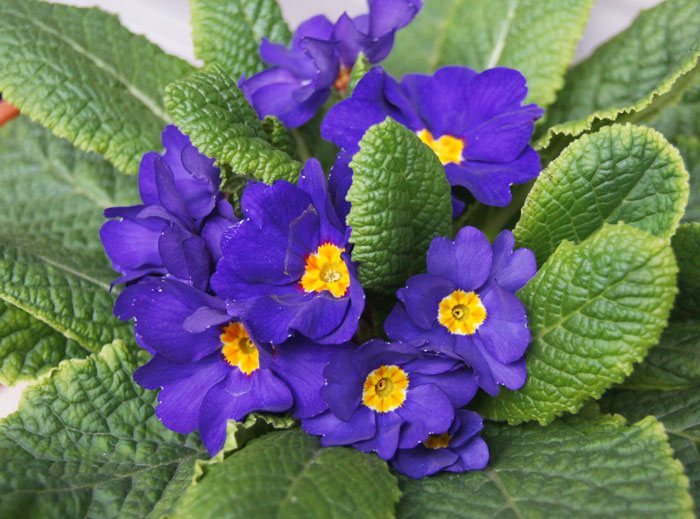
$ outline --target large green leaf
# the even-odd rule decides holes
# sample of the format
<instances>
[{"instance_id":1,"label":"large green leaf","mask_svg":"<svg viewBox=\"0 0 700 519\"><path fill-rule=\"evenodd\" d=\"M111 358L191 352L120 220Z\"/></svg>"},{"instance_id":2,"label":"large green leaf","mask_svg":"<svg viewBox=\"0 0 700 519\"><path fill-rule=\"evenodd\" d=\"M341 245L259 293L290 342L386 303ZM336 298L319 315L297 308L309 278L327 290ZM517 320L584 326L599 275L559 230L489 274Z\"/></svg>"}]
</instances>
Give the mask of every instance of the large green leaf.
<instances>
[{"instance_id":1,"label":"large green leaf","mask_svg":"<svg viewBox=\"0 0 700 519\"><path fill-rule=\"evenodd\" d=\"M566 148L562 154L545 169L535 183L523 207L520 220L515 229L515 235L520 245L532 249L540 263L544 262L564 239L579 243L606 223L624 222L666 239L673 235L683 214L688 197L688 176L678 151L666 141L662 135L650 128L628 125L613 125L591 135L585 135Z\"/></svg>"},{"instance_id":2,"label":"large green leaf","mask_svg":"<svg viewBox=\"0 0 700 519\"><path fill-rule=\"evenodd\" d=\"M141 389L132 381L132 373L148 356L115 342L93 357L66 362L47 377L25 391L19 411L0 422L0 516L7 519L34 517L49 518L83 517L92 518L143 518L153 511L154 518L177 500L191 481L195 460L205 454L195 434L185 438L169 431L155 418L156 393Z\"/></svg>"},{"instance_id":3,"label":"large green leaf","mask_svg":"<svg viewBox=\"0 0 700 519\"><path fill-rule=\"evenodd\" d=\"M659 389L666 390L677 390L700 386L700 323L673 323L664 332L659 343L650 350L646 359L639 365L635 369L631 376L624 381L624 387L641 390Z\"/></svg>"},{"instance_id":4,"label":"large green leaf","mask_svg":"<svg viewBox=\"0 0 700 519\"><path fill-rule=\"evenodd\" d=\"M239 518L262 517L306 518L392 518L394 506L400 495L396 479L390 473L385 463L376 457L348 448L321 448L317 439L297 430L271 433L252 441L243 449L219 464L211 465L205 478L189 489L177 507L176 517L218 517Z\"/></svg>"},{"instance_id":5,"label":"large green leaf","mask_svg":"<svg viewBox=\"0 0 700 519\"><path fill-rule=\"evenodd\" d=\"M545 124L551 126L537 144L540 149L553 144L556 149L571 138L616 120L641 120L678 98L697 76L700 57L700 4L695 0L666 0L657 7L643 12L629 28L599 48L587 59L568 71L565 84L556 102L547 112Z\"/></svg>"},{"instance_id":6,"label":"large green leaf","mask_svg":"<svg viewBox=\"0 0 700 519\"><path fill-rule=\"evenodd\" d=\"M676 291L675 285L677 268L669 245L663 240L627 225L607 225L577 246L565 240L519 295L527 308L532 332L532 341L526 357L528 378L524 387L517 391L504 391L496 398L483 402L483 411L487 417L512 423L535 420L545 425L564 412L576 413L590 398L599 398L604 391L630 374L634 364L642 360L650 347L656 344L667 321Z\"/></svg>"},{"instance_id":7,"label":"large green leaf","mask_svg":"<svg viewBox=\"0 0 700 519\"><path fill-rule=\"evenodd\" d=\"M273 147L256 113L246 100L233 78L217 66L212 66L168 86L166 90L166 103L169 111L182 131L189 135L193 142L202 153L216 158L219 164L230 166L235 174L250 176L268 183L278 179L295 181L302 166L286 153ZM224 190L228 180L224 174Z\"/></svg>"},{"instance_id":8,"label":"large green leaf","mask_svg":"<svg viewBox=\"0 0 700 519\"><path fill-rule=\"evenodd\" d=\"M0 280L0 381L9 384L38 376L67 358L82 357L91 351L98 351L106 341L130 336L129 328L112 317L113 296L109 295L109 282L114 277L99 240L98 231L103 221L102 211L108 206L132 204L137 200L135 179L122 175L99 156L82 152L25 118L20 118L0 129Z\"/></svg>"},{"instance_id":9,"label":"large green leaf","mask_svg":"<svg viewBox=\"0 0 700 519\"><path fill-rule=\"evenodd\" d=\"M607 396L600 402L603 408L622 414L631 420L636 420L652 414L662 421L669 436L670 444L674 451L676 456L684 465L691 484L691 489L695 502L695 513L700 515L700 388L696 387L685 391L619 391Z\"/></svg>"},{"instance_id":10,"label":"large green leaf","mask_svg":"<svg viewBox=\"0 0 700 519\"><path fill-rule=\"evenodd\" d=\"M3 0L0 4L0 90L5 97L33 119L48 127L57 135L66 138L83 150L99 152L124 172L136 173L141 155L148 150L160 148L160 132L168 120L162 100L165 86L192 70L187 63L168 55L142 37L131 34L121 25L116 17L95 9L82 9L31 0Z\"/></svg>"},{"instance_id":11,"label":"large green leaf","mask_svg":"<svg viewBox=\"0 0 700 519\"><path fill-rule=\"evenodd\" d=\"M350 165L353 172L353 181L346 199L353 205L346 219L352 230L353 260L359 263L360 278L366 289L391 294L412 274L424 266L424 257L431 240L437 235L448 235L451 230L451 206L450 189L442 167L434 152L424 145L414 133L390 118L366 131L360 143L360 151L356 153Z\"/></svg>"},{"instance_id":12,"label":"large green leaf","mask_svg":"<svg viewBox=\"0 0 700 519\"><path fill-rule=\"evenodd\" d=\"M627 426L621 417L601 417L587 422L582 420L558 421L545 428L533 425L515 427L489 426L483 434L491 452L491 463L485 470L462 474L449 474L418 480L402 480L403 499L399 502L398 515L403 519L468 517L472 519L497 517L518 519L556 517L633 519L670 517L692 518L692 501L688 493L688 481L680 465L673 457L663 426L652 417Z\"/></svg>"},{"instance_id":13,"label":"large green leaf","mask_svg":"<svg viewBox=\"0 0 700 519\"><path fill-rule=\"evenodd\" d=\"M700 221L700 81L696 81L694 87L685 93L681 102L675 105L668 107L659 113L657 118L651 124L668 138L670 142L678 148L685 161L690 177L690 195L685 217L687 221Z\"/></svg>"},{"instance_id":14,"label":"large green leaf","mask_svg":"<svg viewBox=\"0 0 700 519\"><path fill-rule=\"evenodd\" d=\"M676 256L679 268L678 286L680 291L674 309L674 318L680 320L689 318L694 319L700 318L700 223L690 223L681 226L672 241L673 249Z\"/></svg>"},{"instance_id":15,"label":"large green leaf","mask_svg":"<svg viewBox=\"0 0 700 519\"><path fill-rule=\"evenodd\" d=\"M287 43L292 37L276 0L192 0L190 4L192 17L192 30L196 57L204 61L206 65L217 64L231 76L236 77L243 75L249 76L264 70L264 65L259 56L260 41L265 38L277 43Z\"/></svg>"},{"instance_id":16,"label":"large green leaf","mask_svg":"<svg viewBox=\"0 0 700 519\"><path fill-rule=\"evenodd\" d=\"M529 95L527 100L545 107L552 103L563 84L563 76L574 55L575 47L584 30L593 1L587 0L426 0L424 7L412 24L398 34L396 46L387 62L387 69L399 75L416 72L430 73L440 66L460 64L480 70L497 66L513 67L520 70L528 79Z\"/></svg>"}]
</instances>

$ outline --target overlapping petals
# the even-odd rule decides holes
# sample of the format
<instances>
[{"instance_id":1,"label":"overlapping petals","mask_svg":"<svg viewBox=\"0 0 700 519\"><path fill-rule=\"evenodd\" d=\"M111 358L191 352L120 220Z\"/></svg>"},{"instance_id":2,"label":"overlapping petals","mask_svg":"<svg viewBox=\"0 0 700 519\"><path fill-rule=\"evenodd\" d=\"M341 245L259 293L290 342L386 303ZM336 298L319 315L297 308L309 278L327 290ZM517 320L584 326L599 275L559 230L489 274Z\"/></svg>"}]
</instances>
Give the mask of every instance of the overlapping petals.
<instances>
[{"instance_id":1,"label":"overlapping petals","mask_svg":"<svg viewBox=\"0 0 700 519\"><path fill-rule=\"evenodd\" d=\"M212 285L217 294L226 299L229 312L244 321L252 335L261 342L282 343L296 331L323 344L346 342L354 336L364 305L364 292L357 278L355 267L350 259L347 230L340 220L329 198L325 179L320 163L311 159L306 165L296 186L284 181L277 181L271 186L254 182L245 189L241 204L245 218L226 232L222 240L223 256L212 279ZM335 263L322 264L321 247L333 249L336 253ZM306 274L325 279L327 284L306 285L303 281ZM343 283L344 292L338 294L336 282Z\"/></svg>"},{"instance_id":2,"label":"overlapping petals","mask_svg":"<svg viewBox=\"0 0 700 519\"><path fill-rule=\"evenodd\" d=\"M537 272L533 253L526 249L513 250L514 240L511 231L503 231L491 245L485 235L475 228L465 227L457 235L454 242L441 237L433 239L427 255L427 273L412 277L397 294L399 301L385 322L385 329L390 338L412 344L426 351L434 351L463 361L472 368L479 385L492 396L498 394L498 384L511 389L518 389L524 384L526 376L524 355L531 339L525 308L515 294Z\"/></svg>"},{"instance_id":3,"label":"overlapping petals","mask_svg":"<svg viewBox=\"0 0 700 519\"><path fill-rule=\"evenodd\" d=\"M102 226L100 234L106 252L112 262L113 269L122 274L114 283L129 283L148 275L169 275L202 289L206 289L212 271L221 254L219 242L223 229L235 221L235 215L220 191L220 171L214 165L214 160L202 155L176 127L170 126L163 131L162 139L166 150L163 156L153 151L143 156L139 172L139 191L144 204L128 207L117 207L106 209L105 216L111 219Z\"/></svg>"},{"instance_id":4,"label":"overlapping petals","mask_svg":"<svg viewBox=\"0 0 700 519\"><path fill-rule=\"evenodd\" d=\"M369 0L369 13L353 18L344 13L334 24L324 16L316 16L301 24L295 33L290 48L263 39L260 49L261 58L272 67L241 81L240 87L260 117L275 115L289 127L298 127L310 120L327 100L334 88L343 93L347 88L351 71L360 53L364 53L370 63L376 63L384 59L392 48L396 31L410 23L422 6L421 0Z\"/></svg>"},{"instance_id":5,"label":"overlapping petals","mask_svg":"<svg viewBox=\"0 0 700 519\"><path fill-rule=\"evenodd\" d=\"M527 182L537 177L541 169L539 157L529 144L536 120L542 116L542 109L533 104L522 106L527 93L526 79L516 69L496 68L477 73L469 68L452 66L440 69L430 76L415 74L406 75L399 83L379 68L373 69L359 82L351 97L334 106L324 120L321 130L324 137L343 149L332 172L332 181L338 206L348 211L344 198L350 183L346 176L353 174L347 164L358 149L359 141L369 127L391 117L415 132L434 150L444 165L447 178L452 186L465 188L479 201L487 205L504 206L511 202L510 185ZM462 205L456 199L457 213Z\"/></svg>"}]
</instances>

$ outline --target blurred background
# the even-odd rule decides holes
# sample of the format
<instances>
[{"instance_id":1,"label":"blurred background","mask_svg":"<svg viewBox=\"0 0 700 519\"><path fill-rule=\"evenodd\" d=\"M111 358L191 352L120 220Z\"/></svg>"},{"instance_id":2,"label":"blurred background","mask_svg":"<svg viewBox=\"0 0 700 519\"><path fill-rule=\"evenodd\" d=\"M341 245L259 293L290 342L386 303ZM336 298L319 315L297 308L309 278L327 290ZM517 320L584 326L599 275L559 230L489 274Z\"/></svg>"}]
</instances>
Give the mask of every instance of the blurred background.
<instances>
[{"instance_id":1,"label":"blurred background","mask_svg":"<svg viewBox=\"0 0 700 519\"><path fill-rule=\"evenodd\" d=\"M197 64L191 42L189 0L63 0L55 3L64 3L79 6L96 6L118 15L123 23L133 32L143 34L167 51L191 62ZM658 4L662 0L597 0L587 28L576 52L576 60L579 61L587 56L599 45L628 26L641 10ZM334 20L345 10L352 16L366 11L366 0L278 0L291 27L296 27L299 23L313 15L321 13ZM11 388L0 386L0 418L16 410L21 393L26 385L22 384Z\"/></svg>"}]
</instances>

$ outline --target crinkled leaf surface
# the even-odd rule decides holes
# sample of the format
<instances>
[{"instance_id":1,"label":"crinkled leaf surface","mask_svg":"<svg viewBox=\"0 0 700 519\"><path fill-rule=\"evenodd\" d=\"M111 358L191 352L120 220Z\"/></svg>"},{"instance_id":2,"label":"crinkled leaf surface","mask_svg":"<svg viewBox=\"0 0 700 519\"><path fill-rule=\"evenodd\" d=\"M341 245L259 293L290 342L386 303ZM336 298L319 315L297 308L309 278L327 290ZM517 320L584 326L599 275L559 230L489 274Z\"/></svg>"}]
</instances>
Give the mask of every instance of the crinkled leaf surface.
<instances>
[{"instance_id":1,"label":"crinkled leaf surface","mask_svg":"<svg viewBox=\"0 0 700 519\"><path fill-rule=\"evenodd\" d=\"M650 347L656 344L666 324L676 292L677 267L668 243L630 225L607 225L577 246L567 241L563 242L519 295L527 308L532 332L532 341L526 356L528 376L525 386L517 391L503 390L497 398L484 401L482 411L489 418L517 423L534 419L545 425L564 412L577 412L588 399L600 397L604 391L630 374L634 364L642 360Z\"/></svg>"},{"instance_id":2,"label":"crinkled leaf surface","mask_svg":"<svg viewBox=\"0 0 700 519\"><path fill-rule=\"evenodd\" d=\"M133 35L122 26L116 17L93 8L84 9L32 0L3 0L0 4L0 90L5 98L20 108L22 112L51 129L56 135L66 138L81 149L101 153L119 169L128 173L136 173L142 153L154 149L161 149L160 134L168 119L162 100L165 86L191 71L191 66L179 59L168 55L141 36Z\"/></svg>"},{"instance_id":3,"label":"crinkled leaf surface","mask_svg":"<svg viewBox=\"0 0 700 519\"><path fill-rule=\"evenodd\" d=\"M567 147L563 153L545 169L535 183L523 207L520 219L514 231L519 244L533 250L540 264L546 260L563 239L579 243L606 223L624 222L666 239L673 235L683 214L688 197L688 176L678 151L666 141L662 135L649 128L630 125L612 125L590 135L585 135Z\"/></svg>"},{"instance_id":4,"label":"crinkled leaf surface","mask_svg":"<svg viewBox=\"0 0 700 519\"><path fill-rule=\"evenodd\" d=\"M664 331L658 344L651 348L647 357L640 365L636 366L634 371L630 377L624 381L624 387L641 390L661 389L666 390L677 390L700 386L700 324L696 322L687 323L673 323Z\"/></svg>"},{"instance_id":5,"label":"crinkled leaf surface","mask_svg":"<svg viewBox=\"0 0 700 519\"><path fill-rule=\"evenodd\" d=\"M48 131L22 117L0 128L0 381L10 384L19 380L33 378L68 358L85 356L89 351L98 351L106 342L130 336L129 328L112 317L113 296L109 294L109 282L114 277L101 246L98 231L103 221L102 212L106 206L133 204L137 198L134 178L125 177L98 155L78 151L67 142L54 136Z\"/></svg>"},{"instance_id":6,"label":"crinkled leaf surface","mask_svg":"<svg viewBox=\"0 0 700 519\"><path fill-rule=\"evenodd\" d=\"M356 153L350 165L353 171L353 181L347 196L352 205L347 221L352 230L351 241L354 245L352 257L359 265L360 279L366 289L392 294L411 275L422 268L426 251L433 237L450 234L452 215L450 189L442 166L433 151L422 143L415 134L395 121L388 119L366 131L360 143L360 151Z\"/></svg>"},{"instance_id":7,"label":"crinkled leaf surface","mask_svg":"<svg viewBox=\"0 0 700 519\"><path fill-rule=\"evenodd\" d=\"M282 150L275 149L270 142L261 122L252 107L248 104L233 78L217 66L213 66L172 84L166 89L166 104L176 123L183 132L187 134L202 153L216 158L219 164L230 166L235 174L250 176L267 183L282 179L294 182L298 176L301 165ZM225 174L223 181L226 190L227 179Z\"/></svg>"},{"instance_id":8,"label":"crinkled leaf surface","mask_svg":"<svg viewBox=\"0 0 700 519\"><path fill-rule=\"evenodd\" d=\"M178 505L175 517L186 518L201 516L239 518L262 517L307 518L392 518L394 506L400 495L396 479L389 471L385 463L378 458L350 448L321 448L317 439L297 430L270 433L252 441L245 447L219 464L211 465L205 478L196 485L191 487Z\"/></svg>"},{"instance_id":9,"label":"crinkled leaf surface","mask_svg":"<svg viewBox=\"0 0 700 519\"><path fill-rule=\"evenodd\" d=\"M676 256L679 268L678 286L680 291L674 308L674 318L678 320L689 319L700 319L700 223L689 223L681 226L672 240L673 249Z\"/></svg>"},{"instance_id":10,"label":"crinkled leaf surface","mask_svg":"<svg viewBox=\"0 0 700 519\"><path fill-rule=\"evenodd\" d=\"M697 76L700 57L700 4L695 0L667 0L655 8L642 12L629 28L596 50L589 58L570 69L556 103L547 112L544 123L550 127L537 144L540 149L551 145L557 147L571 138L616 120L643 119L679 97L692 83Z\"/></svg>"},{"instance_id":11,"label":"crinkled leaf surface","mask_svg":"<svg viewBox=\"0 0 700 519\"><path fill-rule=\"evenodd\" d=\"M262 38L266 38L276 43L288 43L291 35L278 4L276 0L192 0L190 4L192 17L192 27L195 55L204 61L206 65L217 64L230 75L237 78L242 75L250 76L263 70L265 66L259 56L259 48Z\"/></svg>"},{"instance_id":12,"label":"crinkled leaf surface","mask_svg":"<svg viewBox=\"0 0 700 519\"><path fill-rule=\"evenodd\" d=\"M461 474L446 474L419 480L402 479L403 497L399 504L397 516L403 519L468 517L473 519L498 517L515 519L557 517L633 519L667 517L692 518L692 501L687 491L688 483L681 466L673 457L663 426L655 419L650 417L628 426L621 417L601 417L594 421L572 420L558 421L545 428L535 425L513 427L493 425L487 427L484 436L491 451L491 462L485 470Z\"/></svg>"},{"instance_id":13,"label":"crinkled leaf surface","mask_svg":"<svg viewBox=\"0 0 700 519\"><path fill-rule=\"evenodd\" d=\"M605 397L601 402L601 406L605 409L619 413L631 420L636 420L649 415L655 415L664 425L676 457L685 465L686 474L690 480L692 494L695 501L695 513L700 514L700 388L697 387L683 391L619 391Z\"/></svg>"},{"instance_id":14,"label":"crinkled leaf surface","mask_svg":"<svg viewBox=\"0 0 700 519\"><path fill-rule=\"evenodd\" d=\"M158 517L176 501L191 481L195 459L205 454L195 434L186 437L170 432L155 417L156 392L142 390L132 381L132 373L148 356L118 343L106 347L97 355L64 363L46 378L26 390L19 411L0 422L0 511L0 516L7 519L32 517L51 518L83 517L100 519L116 517L127 518Z\"/></svg>"},{"instance_id":15,"label":"crinkled leaf surface","mask_svg":"<svg viewBox=\"0 0 700 519\"><path fill-rule=\"evenodd\" d=\"M563 76L574 55L575 47L585 28L593 2L588 0L426 0L423 8L414 22L397 35L397 44L387 62L388 71L400 75L417 72L430 73L444 65L465 65L478 70L501 66L519 69L528 79L529 95L527 100L545 107L552 103L563 84Z\"/></svg>"}]
</instances>

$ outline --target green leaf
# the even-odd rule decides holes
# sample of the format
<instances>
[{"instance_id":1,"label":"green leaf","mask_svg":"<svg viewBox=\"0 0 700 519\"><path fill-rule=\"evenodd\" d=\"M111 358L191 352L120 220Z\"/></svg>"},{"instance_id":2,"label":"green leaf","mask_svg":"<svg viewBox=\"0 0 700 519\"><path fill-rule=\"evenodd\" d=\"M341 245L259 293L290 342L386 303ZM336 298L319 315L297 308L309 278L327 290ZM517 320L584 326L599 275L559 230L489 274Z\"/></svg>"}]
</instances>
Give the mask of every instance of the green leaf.
<instances>
[{"instance_id":1,"label":"green leaf","mask_svg":"<svg viewBox=\"0 0 700 519\"><path fill-rule=\"evenodd\" d=\"M468 517L472 519L503 517L514 518L557 517L634 519L667 517L692 518L692 501L687 491L688 481L680 465L673 457L663 426L651 416L627 427L621 417L602 417L595 421L558 421L545 428L535 425L512 427L492 425L486 428L484 435L491 453L491 463L485 470L458 474L447 474L419 480L403 479L401 487L404 496L399 504L397 515L403 519Z\"/></svg>"},{"instance_id":2,"label":"green leaf","mask_svg":"<svg viewBox=\"0 0 700 519\"><path fill-rule=\"evenodd\" d=\"M160 515L159 511L172 505L191 482L195 460L205 454L195 434L185 438L168 430L154 416L157 394L139 388L132 379L133 371L147 359L146 354L116 343L105 347L98 355L61 364L58 369L25 391L19 411L0 422L0 463L4 467L0 474L0 516L7 519L31 517L54 518L78 517L99 518L137 518Z\"/></svg>"},{"instance_id":3,"label":"green leaf","mask_svg":"<svg viewBox=\"0 0 700 519\"><path fill-rule=\"evenodd\" d=\"M355 88L362 78L372 69L372 65L367 58L364 53L361 52L358 56L355 64L352 69L347 92L345 97L350 97L352 94Z\"/></svg>"},{"instance_id":4,"label":"green leaf","mask_svg":"<svg viewBox=\"0 0 700 519\"><path fill-rule=\"evenodd\" d=\"M190 4L192 19L192 31L196 57L204 61L206 65L217 64L232 77L250 76L263 70L265 66L258 55L261 39L266 38L276 43L287 44L292 37L276 0L192 0Z\"/></svg>"},{"instance_id":5,"label":"green leaf","mask_svg":"<svg viewBox=\"0 0 700 519\"><path fill-rule=\"evenodd\" d=\"M658 344L651 348L647 357L634 371L630 377L624 381L624 387L639 390L649 390L653 389L672 390L686 389L690 387L700 386L700 323L673 323L665 330Z\"/></svg>"},{"instance_id":6,"label":"green leaf","mask_svg":"<svg viewBox=\"0 0 700 519\"><path fill-rule=\"evenodd\" d=\"M450 235L452 215L450 189L442 166L433 151L422 143L414 133L391 119L387 120L370 128L360 142L360 151L356 153L350 165L353 172L353 181L346 199L353 205L346 220L352 229L353 260L359 263L360 278L365 288L391 295L409 276L422 268L426 251L432 239L440 235Z\"/></svg>"},{"instance_id":7,"label":"green leaf","mask_svg":"<svg viewBox=\"0 0 700 519\"><path fill-rule=\"evenodd\" d=\"M41 375L64 359L84 356L116 338L129 338L131 333L127 324L120 323L112 317L113 296L109 294L109 284L114 275L103 251L98 232L103 222L102 211L109 206L133 204L137 199L136 184L133 178L123 176L108 163L96 155L78 151L67 142L54 136L47 130L22 117L0 128L0 293L0 381L9 384Z\"/></svg>"},{"instance_id":8,"label":"green leaf","mask_svg":"<svg viewBox=\"0 0 700 519\"><path fill-rule=\"evenodd\" d=\"M682 217L688 196L688 176L678 151L666 141L662 135L650 128L628 125L613 125L591 135L585 135L566 148L562 154L545 169L535 183L523 207L520 220L514 231L519 244L534 250L539 263L544 262L564 239L579 243L606 223L624 222L668 240L674 233Z\"/></svg>"},{"instance_id":9,"label":"green leaf","mask_svg":"<svg viewBox=\"0 0 700 519\"><path fill-rule=\"evenodd\" d=\"M116 17L93 8L84 9L30 0L3 0L0 4L0 90L5 98L20 108L24 113L84 150L101 153L119 169L130 174L136 172L142 154L151 149L161 149L160 132L168 120L162 100L165 85L190 72L191 66L183 61L168 55L143 37L133 35L122 26Z\"/></svg>"},{"instance_id":10,"label":"green leaf","mask_svg":"<svg viewBox=\"0 0 700 519\"><path fill-rule=\"evenodd\" d=\"M291 157L296 157L297 153L295 142L293 136L280 119L274 116L267 116L262 120L262 125L268 140L274 147L283 151Z\"/></svg>"},{"instance_id":11,"label":"green leaf","mask_svg":"<svg viewBox=\"0 0 700 519\"><path fill-rule=\"evenodd\" d=\"M307 518L392 518L395 504L400 495L396 480L389 472L385 463L376 457L348 448L321 448L317 439L297 430L271 433L252 441L244 448L221 463L210 466L208 473L202 481L189 489L178 506L175 517L187 518L199 516L238 518L261 517Z\"/></svg>"},{"instance_id":12,"label":"green leaf","mask_svg":"<svg viewBox=\"0 0 700 519\"><path fill-rule=\"evenodd\" d=\"M302 166L283 151L274 148L255 112L245 99L236 82L219 67L212 66L168 86L166 90L166 104L178 127L187 134L202 153L216 158L219 164L230 166L235 174L250 176L267 183L281 178L294 183ZM227 179L224 175L223 188L227 190Z\"/></svg>"},{"instance_id":13,"label":"green leaf","mask_svg":"<svg viewBox=\"0 0 700 519\"><path fill-rule=\"evenodd\" d=\"M676 456L684 465L691 484L691 490L695 503L695 513L700 515L700 424L700 388L696 387L685 391L619 391L605 397L601 402L602 407L611 411L619 413L631 420L636 420L649 415L654 415L663 423Z\"/></svg>"},{"instance_id":14,"label":"green leaf","mask_svg":"<svg viewBox=\"0 0 700 519\"><path fill-rule=\"evenodd\" d=\"M498 398L485 400L482 410L487 417L515 424L532 419L545 425L564 412L576 413L589 399L599 398L606 389L621 381L632 372L633 365L644 358L649 348L657 343L666 324L676 291L675 282L677 268L669 245L662 240L627 225L607 225L577 246L565 240L519 295L527 308L532 332L532 341L526 357L528 377L525 386L517 391L502 390Z\"/></svg>"},{"instance_id":15,"label":"green leaf","mask_svg":"<svg viewBox=\"0 0 700 519\"><path fill-rule=\"evenodd\" d=\"M684 159L690 175L690 195L685 217L685 221L700 221L700 81L696 81L694 88L685 93L681 102L676 105L665 108L651 124L655 128L665 135L679 150Z\"/></svg>"},{"instance_id":16,"label":"green leaf","mask_svg":"<svg viewBox=\"0 0 700 519\"><path fill-rule=\"evenodd\" d=\"M566 76L565 85L556 102L547 112L545 122L550 127L537 144L537 148L561 147L567 140L611 122L643 120L666 105L678 99L698 75L698 63L700 59L700 33L696 30L700 23L700 4L695 0L667 0L655 8L642 12L630 27L596 50L589 58L570 69Z\"/></svg>"},{"instance_id":17,"label":"green leaf","mask_svg":"<svg viewBox=\"0 0 700 519\"><path fill-rule=\"evenodd\" d=\"M396 46L386 63L388 70L398 76L415 72L430 73L441 66L459 64L482 70L498 66L517 68L527 77L529 90L528 102L533 102L545 107L553 102L557 91L564 85L563 76L574 55L576 45L583 33L593 1L589 0L557 0L544 2L540 0L426 0L424 7L412 24L398 34Z\"/></svg>"},{"instance_id":18,"label":"green leaf","mask_svg":"<svg viewBox=\"0 0 700 519\"><path fill-rule=\"evenodd\" d=\"M679 288L679 294L674 309L674 318L679 320L691 318L697 320L700 316L700 223L682 224L672 240L673 249L676 256L679 268L678 284Z\"/></svg>"}]
</instances>

